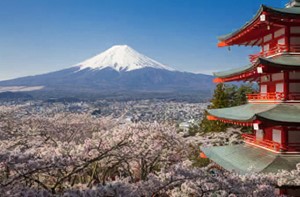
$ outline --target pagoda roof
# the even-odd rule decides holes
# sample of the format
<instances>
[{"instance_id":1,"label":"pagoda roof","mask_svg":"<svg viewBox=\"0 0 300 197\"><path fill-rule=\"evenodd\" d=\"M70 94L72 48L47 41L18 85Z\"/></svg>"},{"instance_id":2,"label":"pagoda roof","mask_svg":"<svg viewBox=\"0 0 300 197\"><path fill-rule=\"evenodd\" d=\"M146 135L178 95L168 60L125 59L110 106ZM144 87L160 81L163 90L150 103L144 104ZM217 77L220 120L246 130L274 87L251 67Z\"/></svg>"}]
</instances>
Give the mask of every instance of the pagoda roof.
<instances>
[{"instance_id":1,"label":"pagoda roof","mask_svg":"<svg viewBox=\"0 0 300 197\"><path fill-rule=\"evenodd\" d=\"M300 16L300 11L299 2L297 2L294 6L290 7L282 8L274 8L264 5L262 5L256 14L252 19L239 29L231 33L221 36L218 37L218 38L220 42L217 46L222 47L237 44L241 44L242 46L242 43L235 43L231 41L230 40L243 33L251 27L253 27L255 24L260 23L260 16L264 13L272 14L272 15L276 16L280 16L282 20L282 18L299 18ZM251 44L254 45L258 45L261 43L257 42L257 44Z\"/></svg>"},{"instance_id":2,"label":"pagoda roof","mask_svg":"<svg viewBox=\"0 0 300 197\"><path fill-rule=\"evenodd\" d=\"M293 55L285 54L287 55L282 55L274 57L268 58L260 57L255 64L261 64L276 67L282 67L286 69L291 69L300 68L300 56L298 55Z\"/></svg>"},{"instance_id":3,"label":"pagoda roof","mask_svg":"<svg viewBox=\"0 0 300 197\"><path fill-rule=\"evenodd\" d=\"M277 172L280 170L286 170L290 171L296 168L296 164L300 163L300 155L292 155L276 153L260 148L251 145L245 144L241 144L239 145L234 145L214 147L201 147L201 149L207 157L225 169L229 171L234 171L240 174L253 173L264 173Z\"/></svg>"},{"instance_id":4,"label":"pagoda roof","mask_svg":"<svg viewBox=\"0 0 300 197\"><path fill-rule=\"evenodd\" d=\"M261 103L250 103L243 105L234 107L217 109L213 109L207 110L210 115L218 119L223 120L227 120L239 122L252 122L257 119L261 119L278 122L283 123L293 123L297 124L300 123L300 103L281 103L277 104Z\"/></svg>"},{"instance_id":5,"label":"pagoda roof","mask_svg":"<svg viewBox=\"0 0 300 197\"><path fill-rule=\"evenodd\" d=\"M220 78L225 78L233 76L244 73L244 72L249 71L253 69L253 65L251 65L253 64L241 67L231 69L224 71L218 72L214 72L213 75Z\"/></svg>"},{"instance_id":6,"label":"pagoda roof","mask_svg":"<svg viewBox=\"0 0 300 197\"><path fill-rule=\"evenodd\" d=\"M266 119L278 122L293 123L300 123L300 115L299 117L300 111L300 104L296 103L286 103L282 104L277 104L277 106L265 111L258 114L257 113L257 117Z\"/></svg>"},{"instance_id":7,"label":"pagoda roof","mask_svg":"<svg viewBox=\"0 0 300 197\"><path fill-rule=\"evenodd\" d=\"M224 79L224 81L231 81L235 80L244 79L246 79L242 77L240 78L231 78L235 76L241 75L244 73L253 71L249 77L258 73L254 70L257 66L262 65L264 65L269 67L287 70L296 70L300 69L300 55L296 55L284 54L283 55L267 58L263 57L259 57L254 64L252 64L242 67L232 69L224 71L219 72L215 72L213 73L215 77L222 79Z\"/></svg>"}]
</instances>

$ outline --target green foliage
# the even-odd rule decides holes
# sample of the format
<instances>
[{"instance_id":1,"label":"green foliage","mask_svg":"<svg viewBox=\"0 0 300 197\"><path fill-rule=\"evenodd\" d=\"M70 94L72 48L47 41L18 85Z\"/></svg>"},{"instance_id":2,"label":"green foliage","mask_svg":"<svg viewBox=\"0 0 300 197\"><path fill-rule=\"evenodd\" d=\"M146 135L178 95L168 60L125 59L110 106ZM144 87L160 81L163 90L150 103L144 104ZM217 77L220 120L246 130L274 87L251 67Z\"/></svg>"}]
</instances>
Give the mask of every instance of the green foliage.
<instances>
[{"instance_id":1,"label":"green foliage","mask_svg":"<svg viewBox=\"0 0 300 197\"><path fill-rule=\"evenodd\" d=\"M252 85L253 84L245 84L247 85L242 85L239 87L235 86L235 90L233 96L233 100L230 106L237 106L242 105L247 103L247 94L251 94L255 92L257 92L256 91Z\"/></svg>"},{"instance_id":2,"label":"green foliage","mask_svg":"<svg viewBox=\"0 0 300 197\"><path fill-rule=\"evenodd\" d=\"M221 83L217 85L215 90L214 93L213 97L211 101L211 105L209 107L210 109L223 108L228 106L229 104L228 94L230 89L223 84Z\"/></svg>"},{"instance_id":3,"label":"green foliage","mask_svg":"<svg viewBox=\"0 0 300 197\"><path fill-rule=\"evenodd\" d=\"M230 107L246 104L247 103L247 99L246 95L255 92L255 90L252 85L253 84L248 84L239 86L235 85L226 85L222 83L221 83L216 86L210 107L209 105L208 108L210 109L214 109ZM209 113L205 112L204 117L199 126L200 127L194 127L192 131L192 133L196 133L198 128L198 132L202 131L203 132L220 132L225 131L228 127L233 125L223 123L219 121L211 121L207 120L207 116L208 114Z\"/></svg>"},{"instance_id":4,"label":"green foliage","mask_svg":"<svg viewBox=\"0 0 300 197\"><path fill-rule=\"evenodd\" d=\"M199 167L199 168L207 166L210 162L211 161L207 158L201 158L199 153L200 153L198 148L194 147L190 147L192 148L192 154L190 154L189 160L192 161L192 165L195 167Z\"/></svg>"}]
</instances>

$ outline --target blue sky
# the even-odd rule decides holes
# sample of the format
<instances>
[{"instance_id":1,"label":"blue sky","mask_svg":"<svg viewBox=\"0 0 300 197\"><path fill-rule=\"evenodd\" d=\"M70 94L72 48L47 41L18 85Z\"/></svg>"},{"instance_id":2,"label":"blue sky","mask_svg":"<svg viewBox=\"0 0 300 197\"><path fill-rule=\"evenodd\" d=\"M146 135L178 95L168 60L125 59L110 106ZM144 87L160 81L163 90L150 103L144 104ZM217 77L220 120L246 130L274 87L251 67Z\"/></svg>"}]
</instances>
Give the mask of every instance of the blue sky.
<instances>
[{"instance_id":1,"label":"blue sky","mask_svg":"<svg viewBox=\"0 0 300 197\"><path fill-rule=\"evenodd\" d=\"M64 69L101 52L117 44L126 44L138 51L160 62L182 71L209 73L213 71L242 66L248 63L248 54L256 52L257 48L234 47L230 52L225 48L216 48L217 36L231 32L239 27L252 18L261 4L277 7L283 7L288 0L177 0L0 0L0 80Z\"/></svg>"}]
</instances>

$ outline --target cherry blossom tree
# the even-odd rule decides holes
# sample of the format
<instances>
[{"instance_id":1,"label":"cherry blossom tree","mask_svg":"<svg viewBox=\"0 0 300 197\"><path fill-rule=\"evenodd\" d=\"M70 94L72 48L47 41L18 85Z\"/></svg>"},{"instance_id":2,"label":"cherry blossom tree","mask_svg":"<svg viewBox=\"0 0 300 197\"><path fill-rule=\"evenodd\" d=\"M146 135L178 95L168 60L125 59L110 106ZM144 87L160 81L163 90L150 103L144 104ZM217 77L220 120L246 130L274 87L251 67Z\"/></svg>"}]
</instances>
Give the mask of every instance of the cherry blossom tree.
<instances>
[{"instance_id":1,"label":"cherry blossom tree","mask_svg":"<svg viewBox=\"0 0 300 197\"><path fill-rule=\"evenodd\" d=\"M274 187L278 185L299 184L300 167L291 172L284 171L273 174L254 174L240 175L223 171L212 173L210 165L202 168L195 168L189 157L200 144L221 145L231 143L239 143L238 132L234 131L226 133L221 133L216 136L199 136L186 138L178 132L175 126L159 123L134 123L124 122L119 119L109 117L95 118L86 113L77 114L67 113L30 113L20 106L14 107L2 107L0 113L0 193L5 196L125 196L250 196L274 196Z\"/></svg>"}]
</instances>

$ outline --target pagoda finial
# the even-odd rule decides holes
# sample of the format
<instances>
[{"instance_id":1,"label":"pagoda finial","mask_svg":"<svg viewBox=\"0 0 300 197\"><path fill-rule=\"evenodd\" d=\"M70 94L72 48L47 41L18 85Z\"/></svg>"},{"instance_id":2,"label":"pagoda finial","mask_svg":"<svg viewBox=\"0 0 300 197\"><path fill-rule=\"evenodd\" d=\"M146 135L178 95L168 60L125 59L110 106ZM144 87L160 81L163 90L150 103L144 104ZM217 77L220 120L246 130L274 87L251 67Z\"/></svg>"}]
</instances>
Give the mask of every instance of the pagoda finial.
<instances>
[{"instance_id":1,"label":"pagoda finial","mask_svg":"<svg viewBox=\"0 0 300 197\"><path fill-rule=\"evenodd\" d=\"M290 0L290 2L286 4L287 9L288 8L295 7L300 7L300 0Z\"/></svg>"}]
</instances>

